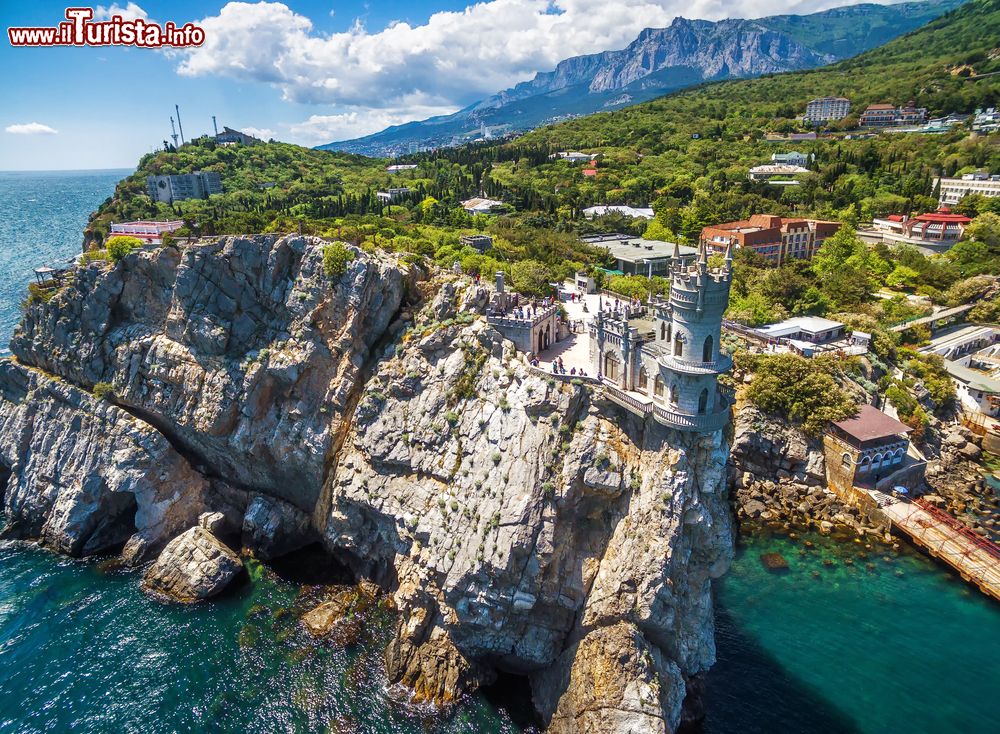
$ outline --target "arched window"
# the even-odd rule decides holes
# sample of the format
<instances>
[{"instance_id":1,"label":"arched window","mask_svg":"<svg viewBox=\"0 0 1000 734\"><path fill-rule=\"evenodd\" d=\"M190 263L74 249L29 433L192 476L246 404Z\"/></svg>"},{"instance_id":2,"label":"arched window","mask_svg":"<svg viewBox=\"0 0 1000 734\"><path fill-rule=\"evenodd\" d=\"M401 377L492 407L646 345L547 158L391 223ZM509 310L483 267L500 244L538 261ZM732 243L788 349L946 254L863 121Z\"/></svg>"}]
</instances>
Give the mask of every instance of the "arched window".
<instances>
[{"instance_id":1,"label":"arched window","mask_svg":"<svg viewBox=\"0 0 1000 734\"><path fill-rule=\"evenodd\" d=\"M667 327L665 321L661 321L660 330L660 340L662 341L666 340Z\"/></svg>"},{"instance_id":2,"label":"arched window","mask_svg":"<svg viewBox=\"0 0 1000 734\"><path fill-rule=\"evenodd\" d=\"M698 414L704 414L707 410L708 396L708 392L707 388L701 390L699 397L698 404Z\"/></svg>"},{"instance_id":3,"label":"arched window","mask_svg":"<svg viewBox=\"0 0 1000 734\"><path fill-rule=\"evenodd\" d=\"M703 362L712 362L713 358L714 340L712 334L706 337L703 348Z\"/></svg>"},{"instance_id":4,"label":"arched window","mask_svg":"<svg viewBox=\"0 0 1000 734\"><path fill-rule=\"evenodd\" d=\"M672 406L677 406L679 401L679 390L676 384L673 384L670 389L670 402Z\"/></svg>"},{"instance_id":5,"label":"arched window","mask_svg":"<svg viewBox=\"0 0 1000 734\"><path fill-rule=\"evenodd\" d=\"M638 387L640 391L646 392L648 389L648 376L646 371L644 367L640 367L638 378Z\"/></svg>"},{"instance_id":6,"label":"arched window","mask_svg":"<svg viewBox=\"0 0 1000 734\"><path fill-rule=\"evenodd\" d=\"M871 468L870 463L870 457L864 456L859 463L857 471L860 473L865 473Z\"/></svg>"},{"instance_id":7,"label":"arched window","mask_svg":"<svg viewBox=\"0 0 1000 734\"><path fill-rule=\"evenodd\" d=\"M872 459L871 468L873 469L877 469L881 466L883 457L881 453L874 455Z\"/></svg>"},{"instance_id":8,"label":"arched window","mask_svg":"<svg viewBox=\"0 0 1000 734\"><path fill-rule=\"evenodd\" d=\"M842 456L842 466L846 468L850 467L852 462L850 453L845 452Z\"/></svg>"},{"instance_id":9,"label":"arched window","mask_svg":"<svg viewBox=\"0 0 1000 734\"><path fill-rule=\"evenodd\" d=\"M662 398L664 394L664 383L661 376L657 374L654 380L654 396Z\"/></svg>"},{"instance_id":10,"label":"arched window","mask_svg":"<svg viewBox=\"0 0 1000 734\"><path fill-rule=\"evenodd\" d=\"M902 462L904 455L904 449L898 449L895 453L892 459L892 464L897 464Z\"/></svg>"},{"instance_id":11,"label":"arched window","mask_svg":"<svg viewBox=\"0 0 1000 734\"><path fill-rule=\"evenodd\" d=\"M681 340L681 333L674 334L674 339L673 356L683 356L683 344Z\"/></svg>"}]
</instances>

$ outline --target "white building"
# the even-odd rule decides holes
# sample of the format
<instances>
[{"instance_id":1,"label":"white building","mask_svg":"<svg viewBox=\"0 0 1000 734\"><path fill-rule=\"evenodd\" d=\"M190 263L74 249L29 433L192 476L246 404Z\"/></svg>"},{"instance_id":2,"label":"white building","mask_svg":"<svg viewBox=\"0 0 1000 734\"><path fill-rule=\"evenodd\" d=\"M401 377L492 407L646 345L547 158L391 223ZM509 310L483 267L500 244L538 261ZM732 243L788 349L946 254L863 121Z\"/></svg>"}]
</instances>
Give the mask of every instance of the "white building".
<instances>
[{"instance_id":1,"label":"white building","mask_svg":"<svg viewBox=\"0 0 1000 734\"><path fill-rule=\"evenodd\" d=\"M386 167L386 171L390 173L395 173L409 170L413 170L418 168L418 164L394 164Z\"/></svg>"},{"instance_id":2,"label":"white building","mask_svg":"<svg viewBox=\"0 0 1000 734\"><path fill-rule=\"evenodd\" d=\"M809 170L799 165L777 164L766 164L753 167L749 170L748 178L752 181L771 181L774 177L783 176L794 176L809 173Z\"/></svg>"},{"instance_id":3,"label":"white building","mask_svg":"<svg viewBox=\"0 0 1000 734\"><path fill-rule=\"evenodd\" d=\"M611 213L615 213L632 218L640 218L649 220L654 218L653 208L647 207L638 208L625 205L599 205L588 207L582 211L586 219L591 219Z\"/></svg>"},{"instance_id":4,"label":"white building","mask_svg":"<svg viewBox=\"0 0 1000 734\"><path fill-rule=\"evenodd\" d=\"M207 199L211 194L222 194L221 175L216 171L198 171L187 174L173 175L155 175L147 176L147 192L154 202L162 202L168 204L187 199Z\"/></svg>"},{"instance_id":5,"label":"white building","mask_svg":"<svg viewBox=\"0 0 1000 734\"><path fill-rule=\"evenodd\" d=\"M504 206L504 202L480 197L476 197L461 202L461 205L466 212L470 214L491 214L495 210Z\"/></svg>"},{"instance_id":6,"label":"white building","mask_svg":"<svg viewBox=\"0 0 1000 734\"><path fill-rule=\"evenodd\" d=\"M135 237L142 240L148 244L161 244L163 234L177 230L183 226L184 222L180 220L170 221L136 221L111 224L108 239L118 236L124 236Z\"/></svg>"},{"instance_id":7,"label":"white building","mask_svg":"<svg viewBox=\"0 0 1000 734\"><path fill-rule=\"evenodd\" d=\"M945 360L945 366L955 385L958 398L965 409L991 416L996 418L1000 413L1000 381L986 373L962 365L955 361Z\"/></svg>"},{"instance_id":8,"label":"white building","mask_svg":"<svg viewBox=\"0 0 1000 734\"><path fill-rule=\"evenodd\" d=\"M398 187L396 188L390 188L385 191L380 191L376 192L376 197L380 200L386 203L391 203L399 200L410 194L410 189L407 187Z\"/></svg>"},{"instance_id":9,"label":"white building","mask_svg":"<svg viewBox=\"0 0 1000 734\"><path fill-rule=\"evenodd\" d=\"M783 164L803 167L807 166L810 161L810 155L796 151L792 151L787 153L775 153L771 155L771 161L775 164Z\"/></svg>"},{"instance_id":10,"label":"white building","mask_svg":"<svg viewBox=\"0 0 1000 734\"><path fill-rule=\"evenodd\" d=\"M812 123L839 120L847 116L850 109L850 101L843 97L823 97L809 101L806 106L806 112L803 119L808 123Z\"/></svg>"},{"instance_id":11,"label":"white building","mask_svg":"<svg viewBox=\"0 0 1000 734\"><path fill-rule=\"evenodd\" d=\"M564 160L570 163L575 163L593 160L595 154L591 154L574 151L561 151L549 156L552 158L556 158Z\"/></svg>"},{"instance_id":12,"label":"white building","mask_svg":"<svg viewBox=\"0 0 1000 734\"><path fill-rule=\"evenodd\" d=\"M984 109L976 109L972 125L972 130L978 132L992 132L1000 130L1000 111L993 107Z\"/></svg>"},{"instance_id":13,"label":"white building","mask_svg":"<svg viewBox=\"0 0 1000 734\"><path fill-rule=\"evenodd\" d=\"M959 178L939 178L935 180L935 186L940 186L939 199L939 204L951 206L959 203L962 198L969 194L976 194L990 198L1000 196L1000 175L993 175L982 172L963 175Z\"/></svg>"}]
</instances>

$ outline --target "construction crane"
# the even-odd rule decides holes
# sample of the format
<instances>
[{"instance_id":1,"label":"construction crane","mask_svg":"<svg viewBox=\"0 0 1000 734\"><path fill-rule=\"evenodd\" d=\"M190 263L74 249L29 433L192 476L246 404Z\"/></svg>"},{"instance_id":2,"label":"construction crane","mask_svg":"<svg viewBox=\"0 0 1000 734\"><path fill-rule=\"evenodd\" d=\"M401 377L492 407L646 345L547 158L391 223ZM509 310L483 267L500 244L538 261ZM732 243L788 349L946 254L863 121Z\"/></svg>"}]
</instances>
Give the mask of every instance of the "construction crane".
<instances>
[{"instance_id":1,"label":"construction crane","mask_svg":"<svg viewBox=\"0 0 1000 734\"><path fill-rule=\"evenodd\" d=\"M175 109L177 117L177 122L179 130L181 142L182 145L187 143L184 137L182 122L179 111L179 105L175 105Z\"/></svg>"},{"instance_id":2,"label":"construction crane","mask_svg":"<svg viewBox=\"0 0 1000 734\"><path fill-rule=\"evenodd\" d=\"M174 117L172 115L170 118L172 132L170 137L172 138L175 149L178 143L178 135L176 130L175 125Z\"/></svg>"}]
</instances>

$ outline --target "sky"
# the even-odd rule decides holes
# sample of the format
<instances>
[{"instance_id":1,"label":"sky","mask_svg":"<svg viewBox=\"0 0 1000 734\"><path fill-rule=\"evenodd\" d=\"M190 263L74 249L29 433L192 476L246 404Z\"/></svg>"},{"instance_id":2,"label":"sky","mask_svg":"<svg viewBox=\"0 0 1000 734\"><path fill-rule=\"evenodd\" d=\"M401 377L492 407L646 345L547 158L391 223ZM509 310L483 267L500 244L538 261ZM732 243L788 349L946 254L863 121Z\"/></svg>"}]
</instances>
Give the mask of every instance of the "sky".
<instances>
[{"instance_id":1,"label":"sky","mask_svg":"<svg viewBox=\"0 0 1000 734\"><path fill-rule=\"evenodd\" d=\"M849 3L853 0L480 0L409 0L405 2L354 0L301 0L238 2L183 0L141 0L93 7L97 19L118 15L180 25L191 21L205 29L205 41L199 48L169 51L119 47L12 47L6 33L0 45L0 88L4 92L0 115L0 170L60 170L134 167L140 156L161 146L170 134L170 117L178 104L186 138L210 132L214 114L220 129L225 125L261 136L309 146L370 134L391 125L451 112L552 68L565 57L625 47L645 27L665 27L678 14L688 18L758 17L782 13L807 13ZM0 0L3 27L54 26L65 19L66 2Z\"/></svg>"}]
</instances>

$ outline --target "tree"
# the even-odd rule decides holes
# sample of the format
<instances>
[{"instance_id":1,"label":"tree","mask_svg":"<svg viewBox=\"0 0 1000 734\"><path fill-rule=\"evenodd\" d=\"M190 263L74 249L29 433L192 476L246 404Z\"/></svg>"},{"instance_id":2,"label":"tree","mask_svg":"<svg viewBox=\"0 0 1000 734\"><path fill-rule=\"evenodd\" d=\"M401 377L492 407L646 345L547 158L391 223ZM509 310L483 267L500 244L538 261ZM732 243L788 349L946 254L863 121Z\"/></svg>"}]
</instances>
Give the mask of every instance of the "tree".
<instances>
[{"instance_id":1,"label":"tree","mask_svg":"<svg viewBox=\"0 0 1000 734\"><path fill-rule=\"evenodd\" d=\"M549 271L544 264L536 260L529 259L513 263L511 267L511 275L512 285L515 290L523 295L539 297L551 294L549 283Z\"/></svg>"},{"instance_id":2,"label":"tree","mask_svg":"<svg viewBox=\"0 0 1000 734\"><path fill-rule=\"evenodd\" d=\"M135 237L127 236L116 236L108 239L106 243L106 248L109 257L113 262L117 263L131 252L143 246L143 241Z\"/></svg>"},{"instance_id":3,"label":"tree","mask_svg":"<svg viewBox=\"0 0 1000 734\"><path fill-rule=\"evenodd\" d=\"M329 278L336 280L346 272L348 264L354 259L355 253L347 247L344 243L338 242L333 242L323 246L323 266L324 274Z\"/></svg>"}]
</instances>

